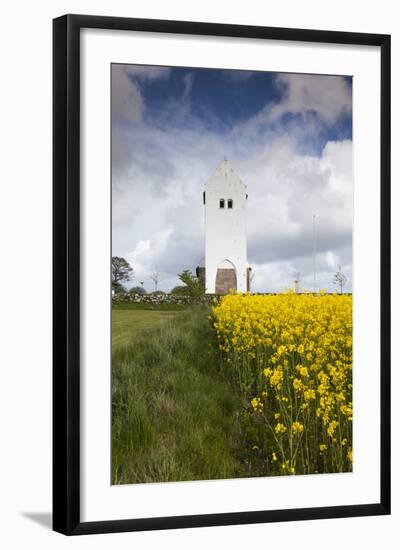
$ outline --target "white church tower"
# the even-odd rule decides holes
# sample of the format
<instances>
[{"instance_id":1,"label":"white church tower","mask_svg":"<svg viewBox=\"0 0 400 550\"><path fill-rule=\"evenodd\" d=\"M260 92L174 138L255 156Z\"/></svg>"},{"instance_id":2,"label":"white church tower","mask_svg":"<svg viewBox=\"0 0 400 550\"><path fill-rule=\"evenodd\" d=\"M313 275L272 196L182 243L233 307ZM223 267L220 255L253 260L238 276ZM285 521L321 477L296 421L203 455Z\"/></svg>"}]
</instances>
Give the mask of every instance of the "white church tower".
<instances>
[{"instance_id":1,"label":"white church tower","mask_svg":"<svg viewBox=\"0 0 400 550\"><path fill-rule=\"evenodd\" d=\"M250 290L249 286L250 270L247 261L246 212L247 193L245 185L235 173L229 162L225 159L206 183L203 198L205 210L205 256L204 260L197 270L198 276L204 280L206 293L225 294L231 290L245 292Z\"/></svg>"}]
</instances>

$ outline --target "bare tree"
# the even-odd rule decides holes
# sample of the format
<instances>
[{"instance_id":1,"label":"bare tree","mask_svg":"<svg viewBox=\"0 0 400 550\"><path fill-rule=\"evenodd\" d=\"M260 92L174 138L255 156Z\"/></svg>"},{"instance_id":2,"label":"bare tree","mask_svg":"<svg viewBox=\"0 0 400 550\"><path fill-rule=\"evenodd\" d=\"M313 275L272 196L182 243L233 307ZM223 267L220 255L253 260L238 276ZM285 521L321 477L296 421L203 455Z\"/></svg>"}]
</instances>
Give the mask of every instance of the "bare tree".
<instances>
[{"instance_id":1,"label":"bare tree","mask_svg":"<svg viewBox=\"0 0 400 550\"><path fill-rule=\"evenodd\" d=\"M155 291L157 292L158 286L158 284L160 280L160 276L158 272L154 272L151 276L150 274L150 278L154 283L155 287Z\"/></svg>"},{"instance_id":2,"label":"bare tree","mask_svg":"<svg viewBox=\"0 0 400 550\"><path fill-rule=\"evenodd\" d=\"M341 295L343 292L343 288L347 282L347 278L341 269L340 265L338 270L334 275L333 279L333 283L338 286L339 286Z\"/></svg>"},{"instance_id":3,"label":"bare tree","mask_svg":"<svg viewBox=\"0 0 400 550\"><path fill-rule=\"evenodd\" d=\"M295 293L299 293L300 289L300 272L296 272L294 278L294 289Z\"/></svg>"}]
</instances>

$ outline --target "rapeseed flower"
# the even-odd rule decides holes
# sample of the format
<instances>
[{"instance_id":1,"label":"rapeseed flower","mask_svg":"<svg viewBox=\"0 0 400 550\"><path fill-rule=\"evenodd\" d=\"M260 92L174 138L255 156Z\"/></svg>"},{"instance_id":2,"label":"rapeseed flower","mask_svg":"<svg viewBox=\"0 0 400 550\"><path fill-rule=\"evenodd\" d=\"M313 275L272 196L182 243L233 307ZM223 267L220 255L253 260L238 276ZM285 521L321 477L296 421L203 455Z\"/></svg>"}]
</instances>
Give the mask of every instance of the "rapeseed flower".
<instances>
[{"instance_id":1,"label":"rapeseed flower","mask_svg":"<svg viewBox=\"0 0 400 550\"><path fill-rule=\"evenodd\" d=\"M277 423L275 427L275 431L278 435L279 434L286 432L287 429L286 426L281 423Z\"/></svg>"},{"instance_id":2,"label":"rapeseed flower","mask_svg":"<svg viewBox=\"0 0 400 550\"><path fill-rule=\"evenodd\" d=\"M306 473L321 471L321 453L324 471L343 471L351 469L352 453L351 449L353 408L352 403L352 296L320 294L242 295L233 293L226 296L213 306L212 318L219 342L223 363L227 371L251 405L249 415L256 414L258 430L265 419L265 433L270 451L277 459L270 462L277 465L276 471L287 473ZM297 437L303 433L307 433L307 437Z\"/></svg>"}]
</instances>

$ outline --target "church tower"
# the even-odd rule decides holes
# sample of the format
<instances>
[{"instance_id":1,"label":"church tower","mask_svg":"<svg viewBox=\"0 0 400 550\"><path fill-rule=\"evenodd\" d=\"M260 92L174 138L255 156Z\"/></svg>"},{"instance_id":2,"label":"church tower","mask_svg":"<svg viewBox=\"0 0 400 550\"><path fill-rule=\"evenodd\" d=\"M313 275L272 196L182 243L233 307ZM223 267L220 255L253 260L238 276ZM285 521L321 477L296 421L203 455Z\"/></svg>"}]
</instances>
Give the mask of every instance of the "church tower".
<instances>
[{"instance_id":1,"label":"church tower","mask_svg":"<svg viewBox=\"0 0 400 550\"><path fill-rule=\"evenodd\" d=\"M225 159L206 183L203 195L203 200L205 211L205 254L204 263L198 267L198 273L205 281L206 293L225 294L231 290L245 292L249 290L249 275L250 269L247 262L246 215L247 194L245 185L235 173L229 162Z\"/></svg>"}]
</instances>

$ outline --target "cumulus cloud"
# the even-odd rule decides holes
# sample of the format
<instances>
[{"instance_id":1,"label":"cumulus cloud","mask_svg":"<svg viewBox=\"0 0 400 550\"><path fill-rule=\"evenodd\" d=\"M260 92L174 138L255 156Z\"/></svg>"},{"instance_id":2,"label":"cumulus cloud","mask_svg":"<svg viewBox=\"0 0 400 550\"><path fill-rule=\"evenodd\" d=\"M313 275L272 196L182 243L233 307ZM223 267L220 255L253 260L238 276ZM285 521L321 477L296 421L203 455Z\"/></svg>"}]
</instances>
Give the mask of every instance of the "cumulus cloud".
<instances>
[{"instance_id":1,"label":"cumulus cloud","mask_svg":"<svg viewBox=\"0 0 400 550\"><path fill-rule=\"evenodd\" d=\"M320 154L302 154L300 145L310 131L309 125L300 120L293 123L289 129L278 121L285 112L305 113L310 110L318 114L319 124L330 124L351 109L351 90L345 79L338 77L320 77L300 75L278 75L276 84L284 89L280 103L265 106L259 114L225 132L211 131L191 110L191 96L196 77L193 71L186 73L182 83L183 92L176 101L165 100L163 117L155 123L144 123L145 103L140 86L147 79L168 78L168 71L156 72L123 68L113 75L113 91L116 83L117 94L113 101L113 113L117 118L113 125L113 254L125 256L134 267L137 279L151 289L150 273L157 271L161 274L159 288L166 290L179 283L177 276L184 268L193 270L204 255L204 217L202 197L205 182L226 155L248 189L248 259L255 273L253 290L263 292L274 292L293 285L294 274L300 271L302 288L313 288L313 249L312 216L316 215L317 284L319 288L333 289L333 274L339 262L351 283L352 248L352 142L348 140L331 140L326 142ZM129 120L127 124L120 123L120 117ZM275 123L268 126L267 117Z\"/></svg>"},{"instance_id":2,"label":"cumulus cloud","mask_svg":"<svg viewBox=\"0 0 400 550\"><path fill-rule=\"evenodd\" d=\"M325 122L331 124L335 122L339 116L351 113L352 101L351 87L343 77L339 76L329 76L329 85L327 85L327 77L323 77L316 75L280 74L277 78L277 83L284 91L284 98L280 103L271 107L268 112L270 120L274 120L286 113L294 113L305 114L308 112L315 112Z\"/></svg>"},{"instance_id":3,"label":"cumulus cloud","mask_svg":"<svg viewBox=\"0 0 400 550\"><path fill-rule=\"evenodd\" d=\"M122 117L128 121L134 123L140 122L142 118L143 103L140 91L137 85L130 80L129 75L125 67L125 66L113 66L112 87L112 110L113 116L118 116Z\"/></svg>"},{"instance_id":4,"label":"cumulus cloud","mask_svg":"<svg viewBox=\"0 0 400 550\"><path fill-rule=\"evenodd\" d=\"M139 83L167 77L171 69L164 67L159 67L132 65L120 65L116 64L112 66L112 112L113 116L121 117L127 121L136 124L142 121L143 107L143 100Z\"/></svg>"}]
</instances>

